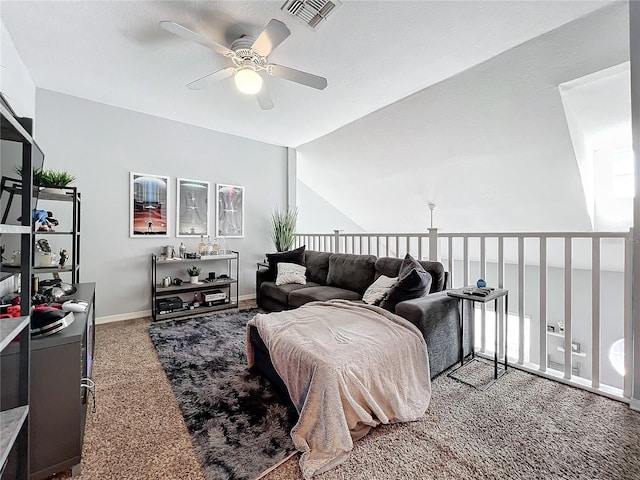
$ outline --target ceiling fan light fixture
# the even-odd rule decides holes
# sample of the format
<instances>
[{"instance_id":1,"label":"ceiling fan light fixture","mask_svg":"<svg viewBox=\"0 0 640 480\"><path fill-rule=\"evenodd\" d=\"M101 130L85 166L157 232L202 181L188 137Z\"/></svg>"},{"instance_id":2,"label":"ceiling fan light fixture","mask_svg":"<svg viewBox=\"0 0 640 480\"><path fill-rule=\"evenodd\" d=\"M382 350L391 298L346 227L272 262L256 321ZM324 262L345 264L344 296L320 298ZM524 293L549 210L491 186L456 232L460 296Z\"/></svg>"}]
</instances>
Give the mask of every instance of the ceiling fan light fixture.
<instances>
[{"instance_id":1,"label":"ceiling fan light fixture","mask_svg":"<svg viewBox=\"0 0 640 480\"><path fill-rule=\"evenodd\" d=\"M244 94L253 95L257 94L263 88L263 79L261 75L256 72L252 67L244 67L235 73L234 82L239 91Z\"/></svg>"}]
</instances>

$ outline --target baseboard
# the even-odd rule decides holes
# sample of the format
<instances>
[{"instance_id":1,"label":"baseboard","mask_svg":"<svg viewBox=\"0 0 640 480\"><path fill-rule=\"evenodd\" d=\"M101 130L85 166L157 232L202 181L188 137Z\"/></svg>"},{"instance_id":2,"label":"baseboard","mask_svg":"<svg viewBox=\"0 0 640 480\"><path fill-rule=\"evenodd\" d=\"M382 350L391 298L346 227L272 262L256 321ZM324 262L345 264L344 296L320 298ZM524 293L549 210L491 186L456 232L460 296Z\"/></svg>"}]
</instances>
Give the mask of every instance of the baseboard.
<instances>
[{"instance_id":1,"label":"baseboard","mask_svg":"<svg viewBox=\"0 0 640 480\"><path fill-rule=\"evenodd\" d=\"M96 324L103 324L134 319L151 316L151 310L147 310L143 311L133 312L100 317L96 317ZM256 297L255 292L254 294L250 294L239 296L239 301L254 300Z\"/></svg>"},{"instance_id":2,"label":"baseboard","mask_svg":"<svg viewBox=\"0 0 640 480\"><path fill-rule=\"evenodd\" d=\"M130 320L145 317L151 317L151 310L146 310L144 311L132 312L100 317L96 317L96 324L103 324L115 322L119 321Z\"/></svg>"},{"instance_id":3,"label":"baseboard","mask_svg":"<svg viewBox=\"0 0 640 480\"><path fill-rule=\"evenodd\" d=\"M632 399L634 398L630 399L629 405L632 410L639 411L640 413L640 400L638 399Z\"/></svg>"}]
</instances>

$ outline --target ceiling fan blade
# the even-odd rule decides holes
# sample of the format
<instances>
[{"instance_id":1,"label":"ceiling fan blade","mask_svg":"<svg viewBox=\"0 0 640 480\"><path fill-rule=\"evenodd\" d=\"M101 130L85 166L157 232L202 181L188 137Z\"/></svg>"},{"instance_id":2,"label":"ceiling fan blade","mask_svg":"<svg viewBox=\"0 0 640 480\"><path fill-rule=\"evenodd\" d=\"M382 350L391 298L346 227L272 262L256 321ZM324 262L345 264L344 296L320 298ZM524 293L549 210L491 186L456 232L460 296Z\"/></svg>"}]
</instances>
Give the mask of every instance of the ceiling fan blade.
<instances>
[{"instance_id":1,"label":"ceiling fan blade","mask_svg":"<svg viewBox=\"0 0 640 480\"><path fill-rule=\"evenodd\" d=\"M267 56L291 34L291 33L287 26L282 22L273 18L256 39L252 46L253 51L263 57Z\"/></svg>"},{"instance_id":2,"label":"ceiling fan blade","mask_svg":"<svg viewBox=\"0 0 640 480\"><path fill-rule=\"evenodd\" d=\"M263 110L269 110L273 108L274 104L266 86L266 82L263 82L263 85L260 91L256 95L256 97L260 106Z\"/></svg>"},{"instance_id":3,"label":"ceiling fan blade","mask_svg":"<svg viewBox=\"0 0 640 480\"><path fill-rule=\"evenodd\" d=\"M161 21L159 24L161 28L184 39L198 43L222 55L229 56L236 55L233 51L226 47L213 41L174 22L170 21Z\"/></svg>"},{"instance_id":4,"label":"ceiling fan blade","mask_svg":"<svg viewBox=\"0 0 640 480\"><path fill-rule=\"evenodd\" d=\"M317 89L322 90L327 87L327 78L322 77L281 65L274 64L270 64L267 71L272 75Z\"/></svg>"},{"instance_id":5,"label":"ceiling fan blade","mask_svg":"<svg viewBox=\"0 0 640 480\"><path fill-rule=\"evenodd\" d=\"M194 90L199 90L207 87L219 81L232 75L235 71L235 68L229 67L217 71L207 75L187 84L187 88Z\"/></svg>"}]
</instances>

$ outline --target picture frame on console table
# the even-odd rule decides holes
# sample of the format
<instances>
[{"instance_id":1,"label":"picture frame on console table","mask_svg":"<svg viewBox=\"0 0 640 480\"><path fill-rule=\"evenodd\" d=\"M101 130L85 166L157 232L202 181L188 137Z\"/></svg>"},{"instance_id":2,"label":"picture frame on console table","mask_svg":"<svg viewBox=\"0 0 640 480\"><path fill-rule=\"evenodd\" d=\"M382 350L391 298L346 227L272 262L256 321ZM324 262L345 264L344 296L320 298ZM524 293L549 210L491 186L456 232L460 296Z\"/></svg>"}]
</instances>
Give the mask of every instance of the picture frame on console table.
<instances>
[{"instance_id":1,"label":"picture frame on console table","mask_svg":"<svg viewBox=\"0 0 640 480\"><path fill-rule=\"evenodd\" d=\"M177 200L176 209L177 214L176 229L176 237L197 237L202 235L206 236L210 236L210 225L209 200L210 184L208 181L204 181L181 178L177 178L176 185L176 196Z\"/></svg>"},{"instance_id":2,"label":"picture frame on console table","mask_svg":"<svg viewBox=\"0 0 640 480\"><path fill-rule=\"evenodd\" d=\"M168 176L130 172L130 238L169 237L169 218L168 203L170 187Z\"/></svg>"},{"instance_id":3,"label":"picture frame on console table","mask_svg":"<svg viewBox=\"0 0 640 480\"><path fill-rule=\"evenodd\" d=\"M216 224L216 236L230 238L244 238L244 187L225 184L216 184L216 203L217 207Z\"/></svg>"}]
</instances>

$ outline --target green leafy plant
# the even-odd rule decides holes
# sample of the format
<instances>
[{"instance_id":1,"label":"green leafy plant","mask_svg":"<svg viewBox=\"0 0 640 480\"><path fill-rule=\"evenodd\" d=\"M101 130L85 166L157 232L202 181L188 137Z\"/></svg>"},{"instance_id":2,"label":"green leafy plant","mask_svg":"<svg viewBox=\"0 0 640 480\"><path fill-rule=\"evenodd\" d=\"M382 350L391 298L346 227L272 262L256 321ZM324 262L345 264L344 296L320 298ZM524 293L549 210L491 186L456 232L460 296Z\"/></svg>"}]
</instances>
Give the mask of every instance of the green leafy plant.
<instances>
[{"instance_id":1,"label":"green leafy plant","mask_svg":"<svg viewBox=\"0 0 640 480\"><path fill-rule=\"evenodd\" d=\"M56 188L65 187L77 179L76 177L65 171L48 169L44 170L43 169L33 168L33 185L38 186ZM22 170L21 166L16 166L15 170L18 175L22 176Z\"/></svg>"},{"instance_id":2,"label":"green leafy plant","mask_svg":"<svg viewBox=\"0 0 640 480\"><path fill-rule=\"evenodd\" d=\"M201 272L201 268L197 266L193 265L187 269L187 272L190 277L198 277Z\"/></svg>"},{"instance_id":3,"label":"green leafy plant","mask_svg":"<svg viewBox=\"0 0 640 480\"><path fill-rule=\"evenodd\" d=\"M298 211L297 208L293 209L288 208L281 210L277 208L272 212L271 221L271 237L278 252L286 251L290 250L294 243Z\"/></svg>"},{"instance_id":4,"label":"green leafy plant","mask_svg":"<svg viewBox=\"0 0 640 480\"><path fill-rule=\"evenodd\" d=\"M54 170L48 169L42 171L41 176L40 182L39 186L50 187L65 187L74 181L77 178L65 171L59 170Z\"/></svg>"}]
</instances>

